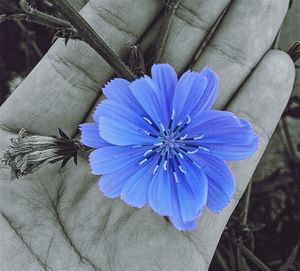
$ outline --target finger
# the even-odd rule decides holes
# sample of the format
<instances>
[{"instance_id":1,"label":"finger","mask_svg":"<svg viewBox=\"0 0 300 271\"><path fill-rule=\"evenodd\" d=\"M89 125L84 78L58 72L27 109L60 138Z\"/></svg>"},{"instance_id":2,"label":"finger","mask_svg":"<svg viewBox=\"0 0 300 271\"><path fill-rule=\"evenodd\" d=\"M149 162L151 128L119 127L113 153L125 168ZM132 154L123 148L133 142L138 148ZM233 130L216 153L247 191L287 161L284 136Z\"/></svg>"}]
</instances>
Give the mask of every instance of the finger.
<instances>
[{"instance_id":1,"label":"finger","mask_svg":"<svg viewBox=\"0 0 300 271\"><path fill-rule=\"evenodd\" d=\"M202 1L196 0L183 0L178 7L172 19L172 23L169 32L162 54L161 61L162 63L166 62L172 65L178 72L182 72L188 65L191 61L200 44L201 44L206 35L231 0L222 0L216 1L206 0ZM151 33L151 29L149 34L152 34L152 41L155 41L155 37L157 37L157 32Z\"/></svg>"},{"instance_id":2,"label":"finger","mask_svg":"<svg viewBox=\"0 0 300 271\"><path fill-rule=\"evenodd\" d=\"M216 105L219 108L225 106L234 92L235 92L257 64L261 58L270 47L283 20L288 6L288 0L255 0L251 1L245 0L237 0L232 3L222 21L217 31L204 50L194 67L195 70L198 70L204 66L209 66L215 70L220 79L220 95Z\"/></svg>"},{"instance_id":3,"label":"finger","mask_svg":"<svg viewBox=\"0 0 300 271\"><path fill-rule=\"evenodd\" d=\"M59 41L51 48L47 54L13 94L3 105L0 109L0 125L18 131L22 126L32 133L55 134L58 126L71 135L75 132L85 113L89 110L99 93L99 88L112 77L113 71L96 52L86 44L80 41L72 41L65 47L63 41ZM140 1L130 0L125 1L121 0L112 1L106 0L91 0L82 11L82 15L120 57L125 57L130 46L135 43L161 10L163 2L154 0L144 0Z\"/></svg>"},{"instance_id":4,"label":"finger","mask_svg":"<svg viewBox=\"0 0 300 271\"><path fill-rule=\"evenodd\" d=\"M295 73L293 64L289 57L284 53L280 51L270 51L262 60L247 81L243 87L234 98L227 109L248 120L253 124L255 132L261 137L258 150L252 157L244 161L229 163L236 180L236 191L234 197L225 209L220 213L216 215L206 209L199 221L198 229L191 233L191 237L195 239L200 248L205 254L207 262L210 262L220 237L227 222L253 174L256 167L262 155L286 105L290 95L293 85Z\"/></svg>"}]
</instances>

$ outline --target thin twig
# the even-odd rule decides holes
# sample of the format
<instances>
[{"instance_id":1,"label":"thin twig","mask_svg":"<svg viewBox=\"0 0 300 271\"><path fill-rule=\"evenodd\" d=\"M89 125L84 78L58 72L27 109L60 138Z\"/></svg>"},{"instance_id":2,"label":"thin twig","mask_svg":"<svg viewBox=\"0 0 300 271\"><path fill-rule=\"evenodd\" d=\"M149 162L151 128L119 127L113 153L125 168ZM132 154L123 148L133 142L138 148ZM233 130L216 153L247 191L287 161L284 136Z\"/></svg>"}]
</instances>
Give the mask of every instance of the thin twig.
<instances>
[{"instance_id":1,"label":"thin twig","mask_svg":"<svg viewBox=\"0 0 300 271\"><path fill-rule=\"evenodd\" d=\"M167 0L165 7L165 11L162 19L160 29L158 35L157 47L156 50L155 63L159 63L161 60L162 53L165 46L165 45L170 28L172 22L172 18L180 2L180 0Z\"/></svg>"},{"instance_id":2,"label":"thin twig","mask_svg":"<svg viewBox=\"0 0 300 271\"><path fill-rule=\"evenodd\" d=\"M88 43L96 52L100 54L103 58L116 72L120 76L130 81L135 80L136 76L119 58L112 50L100 37L92 28L83 18L72 6L67 0L53 0L53 3L58 7L60 11L63 15L73 26L78 32L84 41Z\"/></svg>"},{"instance_id":3,"label":"thin twig","mask_svg":"<svg viewBox=\"0 0 300 271\"><path fill-rule=\"evenodd\" d=\"M272 271L259 259L246 247L241 243L232 239L233 238L228 237L227 239L243 252L248 258L249 259L259 268L263 271Z\"/></svg>"},{"instance_id":4,"label":"thin twig","mask_svg":"<svg viewBox=\"0 0 300 271\"><path fill-rule=\"evenodd\" d=\"M296 162L296 152L294 148L293 142L292 142L290 133L288 127L285 117L282 117L280 123L281 121L281 123L283 130L284 137L286 141L286 148L288 152L289 157L292 162Z\"/></svg>"},{"instance_id":5,"label":"thin twig","mask_svg":"<svg viewBox=\"0 0 300 271\"><path fill-rule=\"evenodd\" d=\"M245 194L244 203L244 207L242 213L243 215L242 222L241 222L243 226L246 226L248 221L248 214L249 210L250 198L252 187L252 180L251 180L248 185L247 187L244 196Z\"/></svg>"},{"instance_id":6,"label":"thin twig","mask_svg":"<svg viewBox=\"0 0 300 271\"><path fill-rule=\"evenodd\" d=\"M223 270L224 271L230 271L230 269L228 267L224 258L218 248L215 253L216 253L216 257L218 260Z\"/></svg>"}]
</instances>

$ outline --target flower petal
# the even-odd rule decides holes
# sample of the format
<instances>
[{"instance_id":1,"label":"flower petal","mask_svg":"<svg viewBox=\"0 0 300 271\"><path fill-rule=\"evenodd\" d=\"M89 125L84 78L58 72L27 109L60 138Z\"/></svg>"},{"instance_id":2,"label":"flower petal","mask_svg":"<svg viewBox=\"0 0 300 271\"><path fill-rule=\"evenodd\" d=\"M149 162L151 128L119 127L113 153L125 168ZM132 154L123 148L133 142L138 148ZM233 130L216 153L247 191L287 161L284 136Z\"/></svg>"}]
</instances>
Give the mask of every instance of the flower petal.
<instances>
[{"instance_id":1,"label":"flower petal","mask_svg":"<svg viewBox=\"0 0 300 271\"><path fill-rule=\"evenodd\" d=\"M100 116L100 122L99 126L100 132L101 137L107 141L112 144L119 145L129 145L140 144L144 145L149 144L154 144L157 142L157 138L146 134L146 132L141 128L129 121L125 118L116 118Z\"/></svg>"},{"instance_id":2,"label":"flower petal","mask_svg":"<svg viewBox=\"0 0 300 271\"><path fill-rule=\"evenodd\" d=\"M120 196L120 194L124 186L128 180L140 167L138 164L138 159L137 159L120 169L110 174L106 174L101 177L98 183L99 188L107 197L114 198Z\"/></svg>"},{"instance_id":3,"label":"flower petal","mask_svg":"<svg viewBox=\"0 0 300 271\"><path fill-rule=\"evenodd\" d=\"M169 216L170 220L177 230L192 230L196 228L196 221L194 220L186 222L184 220L183 222L181 208L178 196L176 184L175 180L172 176L174 175L172 173L171 178L172 179L170 183L171 184L171 188L172 194L171 192L172 198L172 215Z\"/></svg>"},{"instance_id":4,"label":"flower petal","mask_svg":"<svg viewBox=\"0 0 300 271\"><path fill-rule=\"evenodd\" d=\"M193 195L194 193L195 201L195 207L198 213L202 208L206 205L208 192L208 182L207 177L203 170L190 163L185 160L181 160L181 163L186 173L184 174L187 182L191 188Z\"/></svg>"},{"instance_id":5,"label":"flower petal","mask_svg":"<svg viewBox=\"0 0 300 271\"><path fill-rule=\"evenodd\" d=\"M151 183L149 184L148 195L148 200L151 207L154 211L163 216L167 215L171 215L172 211L171 196L171 189L169 175L167 171L166 171L162 169L164 168L160 167L156 173L153 177Z\"/></svg>"},{"instance_id":6,"label":"flower petal","mask_svg":"<svg viewBox=\"0 0 300 271\"><path fill-rule=\"evenodd\" d=\"M134 207L140 208L144 206L147 200L148 192L148 188L153 176L154 163L150 162L144 166L140 166L140 168L130 177L123 188L121 192L121 199L131 206Z\"/></svg>"},{"instance_id":7,"label":"flower petal","mask_svg":"<svg viewBox=\"0 0 300 271\"><path fill-rule=\"evenodd\" d=\"M229 143L225 144L220 144L206 143L202 145L209 150L211 154L221 159L229 161L240 160L246 159L247 158L254 154L258 147L259 140L258 136L254 135L249 143L243 144L235 144L234 140L230 145Z\"/></svg>"},{"instance_id":8,"label":"flower petal","mask_svg":"<svg viewBox=\"0 0 300 271\"><path fill-rule=\"evenodd\" d=\"M201 118L197 120L198 124L196 126L193 122L186 130L190 137L194 137L202 135L199 139L193 141L194 144L200 144L209 143L213 144L217 143L232 144L249 144L253 137L253 130L251 124L245 120L238 118L232 113L214 110L212 111L204 111Z\"/></svg>"},{"instance_id":9,"label":"flower petal","mask_svg":"<svg viewBox=\"0 0 300 271\"><path fill-rule=\"evenodd\" d=\"M85 145L92 148L98 148L112 145L106 141L102 138L101 137L99 132L98 125L95 123L85 123L80 125L79 125L81 132L81 137L80 142Z\"/></svg>"},{"instance_id":10,"label":"flower petal","mask_svg":"<svg viewBox=\"0 0 300 271\"><path fill-rule=\"evenodd\" d=\"M138 127L140 127L142 131L148 131L152 133L157 133L157 130L152 126L136 111L135 110L125 106L121 103L117 103L116 101L110 100L104 100L98 107L99 118L99 122L102 116L104 116L108 118L112 118L118 120L125 120L130 122Z\"/></svg>"},{"instance_id":11,"label":"flower petal","mask_svg":"<svg viewBox=\"0 0 300 271\"><path fill-rule=\"evenodd\" d=\"M163 110L163 122L165 126L167 126L172 114L172 106L173 98L176 86L178 82L178 80L176 72L173 67L168 64L156 64L152 66L151 70L151 74L152 78L157 84L159 88L159 93L157 93L157 97L160 103L160 107L165 110Z\"/></svg>"},{"instance_id":12,"label":"flower petal","mask_svg":"<svg viewBox=\"0 0 300 271\"><path fill-rule=\"evenodd\" d=\"M179 121L184 121L187 115L191 113L197 105L201 98L202 94L206 87L207 81L206 77L197 72L187 71L181 77L177 85L174 95L173 103L174 117L173 125L176 126Z\"/></svg>"},{"instance_id":13,"label":"flower petal","mask_svg":"<svg viewBox=\"0 0 300 271\"><path fill-rule=\"evenodd\" d=\"M202 75L207 79L207 84L201 96L200 100L194 110L192 116L193 114L197 114L200 112L208 110L213 106L216 100L218 95L219 81L217 75L210 68L206 67L199 73Z\"/></svg>"},{"instance_id":14,"label":"flower petal","mask_svg":"<svg viewBox=\"0 0 300 271\"><path fill-rule=\"evenodd\" d=\"M121 146L120 146L108 146L110 147L105 147L98 149L94 151L89 155L89 159L90 165L92 169L92 174L98 175L107 174L111 173L120 169L127 165L133 161L140 157L140 161L144 159L143 155L148 148L146 147Z\"/></svg>"},{"instance_id":15,"label":"flower petal","mask_svg":"<svg viewBox=\"0 0 300 271\"><path fill-rule=\"evenodd\" d=\"M158 98L157 100L158 92L160 96L160 91L158 86L150 77L146 76L143 77L136 80L130 85L130 89L135 98L137 99L139 103L147 113L150 118L158 125L159 127L163 120L162 117L162 109L160 105Z\"/></svg>"},{"instance_id":16,"label":"flower petal","mask_svg":"<svg viewBox=\"0 0 300 271\"><path fill-rule=\"evenodd\" d=\"M105 96L109 99L121 104L125 105L131 109L138 112L143 112L142 108L141 107L138 102L132 94L129 87L131 83L124 79L118 78L111 80L103 89L103 92Z\"/></svg>"},{"instance_id":17,"label":"flower petal","mask_svg":"<svg viewBox=\"0 0 300 271\"><path fill-rule=\"evenodd\" d=\"M234 192L235 188L235 183L234 178L230 170L224 161L216 157L209 155L203 154L193 155L193 159L201 166L202 166L204 171L208 178L208 191L207 206L211 211L216 212L220 212L229 202Z\"/></svg>"}]
</instances>

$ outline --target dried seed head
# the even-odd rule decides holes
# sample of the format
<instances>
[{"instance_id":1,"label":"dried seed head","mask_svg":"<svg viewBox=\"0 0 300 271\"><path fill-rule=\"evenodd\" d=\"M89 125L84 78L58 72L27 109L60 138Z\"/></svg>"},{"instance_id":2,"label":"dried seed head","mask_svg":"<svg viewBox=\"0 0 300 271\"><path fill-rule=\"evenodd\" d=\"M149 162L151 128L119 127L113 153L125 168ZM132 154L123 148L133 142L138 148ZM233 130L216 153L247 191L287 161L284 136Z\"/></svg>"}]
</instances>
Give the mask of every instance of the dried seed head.
<instances>
[{"instance_id":1,"label":"dried seed head","mask_svg":"<svg viewBox=\"0 0 300 271\"><path fill-rule=\"evenodd\" d=\"M35 172L47 163L54 163L62 161L62 168L66 164L69 159L74 158L74 162L77 163L77 153L87 149L78 141L70 138L63 132L59 129L60 136L47 136L31 135L24 129L22 129L16 138L11 138L11 143L12 143L4 153L1 159L1 162L11 167L11 178L12 180Z\"/></svg>"}]
</instances>

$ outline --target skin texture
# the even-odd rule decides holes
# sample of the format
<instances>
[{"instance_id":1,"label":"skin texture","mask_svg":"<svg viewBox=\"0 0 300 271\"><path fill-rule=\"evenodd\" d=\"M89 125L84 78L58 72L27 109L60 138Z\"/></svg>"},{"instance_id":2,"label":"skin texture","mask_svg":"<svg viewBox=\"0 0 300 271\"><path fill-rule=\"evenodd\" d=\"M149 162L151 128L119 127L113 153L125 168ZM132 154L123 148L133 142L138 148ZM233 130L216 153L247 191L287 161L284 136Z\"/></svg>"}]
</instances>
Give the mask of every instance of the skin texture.
<instances>
[{"instance_id":1,"label":"skin texture","mask_svg":"<svg viewBox=\"0 0 300 271\"><path fill-rule=\"evenodd\" d=\"M237 185L235 194L228 206L219 214L214 214L206 209L198 222L198 229L191 232L179 232L163 218L153 213L149 208L137 209L131 208L118 199L113 200L104 197L97 188L98 177L91 175L88 163L84 157L80 158L78 168L71 163L61 170L58 165L46 167L34 175L9 183L9 170L2 165L0 169L0 270L112 270L116 271L159 270L207 270L224 227L246 187L280 118L291 92L294 80L294 65L286 54L279 51L269 50L287 10L288 0L235 0L230 6L217 30L194 65L194 69L198 70L205 65L212 67L220 76L220 92L216 108L225 108L251 121L261 140L257 153L247 160L229 164L235 176ZM79 41L70 41L66 48L63 41L58 41L19 87L0 109L0 148L3 152L9 144L9 139L23 127L31 133L56 134L58 126L70 135L78 136L78 124L88 121L94 105L102 99L99 90L113 75L113 71L89 46ZM150 41L156 37L155 23L163 6L162 0L91 0L81 11L85 18L118 55L125 58L129 47L140 39ZM163 53L163 60L176 67L178 72L184 71L196 53L207 32L230 1L226 0L183 0L175 16L166 48ZM78 8L82 1L73 1Z\"/></svg>"}]
</instances>

